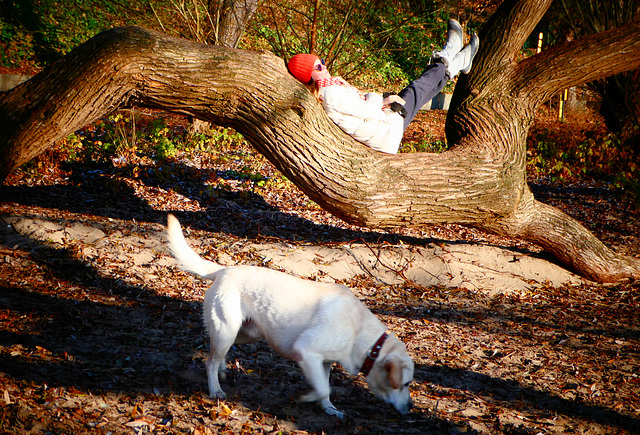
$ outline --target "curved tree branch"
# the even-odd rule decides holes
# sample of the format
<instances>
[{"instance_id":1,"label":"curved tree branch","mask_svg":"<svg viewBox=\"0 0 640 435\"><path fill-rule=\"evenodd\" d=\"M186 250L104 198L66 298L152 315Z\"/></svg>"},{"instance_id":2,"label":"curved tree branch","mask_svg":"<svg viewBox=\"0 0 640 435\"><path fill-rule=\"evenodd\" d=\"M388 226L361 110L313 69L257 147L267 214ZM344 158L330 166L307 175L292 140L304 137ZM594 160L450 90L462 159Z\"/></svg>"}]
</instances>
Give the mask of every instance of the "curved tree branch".
<instances>
[{"instance_id":1,"label":"curved tree branch","mask_svg":"<svg viewBox=\"0 0 640 435\"><path fill-rule=\"evenodd\" d=\"M487 222L483 229L499 234L504 234L506 230L515 237L533 242L552 254L572 270L594 281L607 282L613 282L630 277L640 276L640 260L619 255L608 248L578 221L556 208L537 201L527 188L514 213L497 219L491 223Z\"/></svg>"},{"instance_id":2,"label":"curved tree branch","mask_svg":"<svg viewBox=\"0 0 640 435\"><path fill-rule=\"evenodd\" d=\"M511 86L514 91L519 91L536 100L546 101L554 94L572 86L576 86L620 73L626 71L640 68L640 18L622 27L591 35L553 47L522 61L512 71L513 82Z\"/></svg>"},{"instance_id":3,"label":"curved tree branch","mask_svg":"<svg viewBox=\"0 0 640 435\"><path fill-rule=\"evenodd\" d=\"M132 104L160 108L235 128L314 200L333 213L350 222L371 227L416 225L432 222L472 222L478 219L505 213L516 205L508 200L497 200L506 182L502 163L484 162L476 156L453 151L441 154L391 155L377 152L353 140L328 119L323 109L307 89L289 75L282 60L270 54L208 46L166 36L156 32L130 26L105 32L79 47L50 69L15 89L0 101L0 115L14 119L0 127L2 168L14 169L54 142L118 107ZM486 166L472 180L462 177L479 164ZM31 153L21 156L17 151L26 145ZM466 193L450 194L451 185ZM382 211L391 206L392 212Z\"/></svg>"},{"instance_id":4,"label":"curved tree branch","mask_svg":"<svg viewBox=\"0 0 640 435\"><path fill-rule=\"evenodd\" d=\"M479 33L480 42L479 51L474 62L476 72L485 71L501 71L507 68L515 62L526 40L531 34L537 24L546 12L553 0L533 0L529 1L513 0L505 0L500 5L497 10L482 27Z\"/></svg>"}]
</instances>

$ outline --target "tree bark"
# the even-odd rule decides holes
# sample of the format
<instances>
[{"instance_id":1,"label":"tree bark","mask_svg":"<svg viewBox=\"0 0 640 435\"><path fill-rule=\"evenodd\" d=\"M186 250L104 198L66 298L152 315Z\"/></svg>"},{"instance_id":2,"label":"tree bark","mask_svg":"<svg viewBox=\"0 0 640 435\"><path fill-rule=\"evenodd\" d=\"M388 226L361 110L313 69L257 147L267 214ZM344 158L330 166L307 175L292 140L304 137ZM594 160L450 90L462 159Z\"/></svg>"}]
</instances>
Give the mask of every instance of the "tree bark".
<instances>
[{"instance_id":1,"label":"tree bark","mask_svg":"<svg viewBox=\"0 0 640 435\"><path fill-rule=\"evenodd\" d=\"M446 129L451 149L441 154L381 154L353 140L332 123L309 91L288 74L283 60L267 52L253 52L198 44L135 27L114 29L101 33L31 80L0 98L0 177L4 178L13 170L65 136L117 108L132 105L160 108L236 129L317 204L346 221L366 227L401 227L440 223L459 223L499 234L518 237L540 244L577 272L600 282L640 276L640 260L620 256L607 248L574 219L535 200L526 183L526 135L537 106L549 95L598 75L640 66L640 32L638 23L551 50L517 64L514 56L550 1L505 2L481 35L481 51L470 74L459 81Z\"/></svg>"},{"instance_id":2,"label":"tree bark","mask_svg":"<svg viewBox=\"0 0 640 435\"><path fill-rule=\"evenodd\" d=\"M474 154L503 162L514 177L511 192L517 199L512 210L472 225L493 233L521 238L538 244L572 269L593 280L607 282L640 276L640 260L618 255L605 246L589 231L574 219L556 209L537 202L526 184L526 136L539 105L566 88L635 68L640 64L640 20L636 20L627 26L596 34L553 47L521 62L514 62L520 48L548 7L551 0L535 1L508 1L503 3L480 33L481 46L474 67L469 75L461 77L456 88L446 125L447 137L465 147L467 154ZM506 32L502 23L511 23Z\"/></svg>"}]
</instances>

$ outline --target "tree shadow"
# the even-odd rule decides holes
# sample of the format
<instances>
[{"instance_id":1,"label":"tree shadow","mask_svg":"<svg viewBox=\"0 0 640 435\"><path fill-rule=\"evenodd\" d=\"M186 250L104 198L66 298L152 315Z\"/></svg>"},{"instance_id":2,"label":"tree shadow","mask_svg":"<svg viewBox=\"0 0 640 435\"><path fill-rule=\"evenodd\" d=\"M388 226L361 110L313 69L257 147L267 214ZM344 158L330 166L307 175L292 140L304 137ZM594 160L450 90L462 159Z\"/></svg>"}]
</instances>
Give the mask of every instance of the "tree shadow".
<instances>
[{"instance_id":1,"label":"tree shadow","mask_svg":"<svg viewBox=\"0 0 640 435\"><path fill-rule=\"evenodd\" d=\"M453 308L440 302L431 303L427 298L422 304L392 305L377 303L371 312L416 320L420 323L432 322L457 325L468 329L467 333L471 336L485 333L498 343L495 350L488 345L484 352L474 355L465 352L465 357L474 360L473 366L482 366L491 363L499 366L507 351L517 347L517 351L523 354L533 346L515 339L511 346L503 344L500 335L537 341L534 350L542 348L547 352L554 347L558 354L573 355L577 358L579 352L589 352L605 360L619 358L618 352L606 353L600 348L592 349L595 343L601 341L615 342L620 339L634 341L640 340L640 333L633 322L636 316L633 306L629 306L626 318L616 317L606 323L601 319L596 320L590 302L585 300L573 304L572 315L566 322L558 322L550 313L558 309L540 302L515 310L508 304L495 304L490 309L470 303L469 309ZM415 380L420 383L427 383L437 387L429 394L436 396L451 397L451 392L439 393L440 388L466 391L498 407L525 409L544 415L555 413L572 418L579 418L599 424L617 427L633 434L640 426L640 418L624 414L608 407L591 404L580 398L568 399L522 384L515 380L492 376L471 369L452 367L441 361L431 364L416 365ZM537 370L537 366L524 358L521 364L507 359L504 365L515 366L523 373ZM590 364L589 357L582 355L585 363ZM581 369L577 359L573 362Z\"/></svg>"},{"instance_id":2,"label":"tree shadow","mask_svg":"<svg viewBox=\"0 0 640 435\"><path fill-rule=\"evenodd\" d=\"M179 192L180 196L200 205L199 211L170 210L180 218L182 224L200 230L229 234L237 237L262 238L295 242L316 243L333 243L354 242L402 244L424 248L430 244L444 242L451 245L479 244L504 248L522 254L556 262L553 257L545 253L539 253L515 246L500 246L488 241L440 240L429 237L414 237L381 230L355 227L339 227L329 224L319 224L267 203L260 194L250 191L237 192L214 188L210 194L202 194L204 182L212 176L207 172L183 164L171 163L169 168L158 175L136 178L148 187ZM166 216L169 211L158 210L136 194L133 188L117 176L133 172L133 167L116 168L106 165L100 166L92 165L96 169L71 168L70 185L32 186L0 186L0 201L13 202L23 205L57 209L80 214L89 213L109 218L166 224ZM236 179L229 171L221 171L215 176L230 179Z\"/></svg>"},{"instance_id":3,"label":"tree shadow","mask_svg":"<svg viewBox=\"0 0 640 435\"><path fill-rule=\"evenodd\" d=\"M76 259L70 250L49 248L24 236L22 241L33 265L51 273L50 283L40 288L5 283L0 293L0 310L31 318L33 326L20 332L0 331L0 344L10 351L0 353L0 365L5 373L24 381L74 387L85 390L155 393L200 394L206 389L206 377L201 361L205 339L200 317L200 303L165 296L103 276L98 270ZM228 360L236 366L225 386L232 398L255 410L264 409L283 419L293 419L311 431L330 430L336 433L351 433L357 428L381 429L370 417L383 421L395 433L448 433L460 425L425 412L414 412L403 418L344 373L333 374L334 403L354 417L344 424L324 415L315 405L299 404L289 398L307 386L293 363L277 356L263 343L252 347L232 349ZM220 232L240 237L273 237L284 240L318 243L363 240L370 242L404 243L420 246L436 241L365 230L361 231L317 224L274 207L254 192L225 192L206 202L203 211L176 212L183 223L197 229ZM107 170L72 174L72 184L47 186L0 186L0 201L124 220L165 224L167 212L158 210L136 195L135 190ZM417 380L449 388L455 386L476 395L498 397L507 407L523 401L534 408L593 420L627 429L638 426L639 421L609 409L590 405L580 401L571 401L509 381L469 370L452 368L442 365L418 365L416 373ZM181 170L187 181L180 189L184 196L201 202L201 197L190 193L194 179L204 176L184 165ZM454 309L446 322L470 322L478 313ZM176 184L178 179L170 178L163 182L148 180L144 183L165 190ZM538 318L500 315L509 321L540 325ZM78 294L61 295L57 286L77 288ZM391 315L403 317L396 307L390 307ZM604 329L599 333L617 336L617 332ZM414 310L412 315L429 316Z\"/></svg>"},{"instance_id":4,"label":"tree shadow","mask_svg":"<svg viewBox=\"0 0 640 435\"><path fill-rule=\"evenodd\" d=\"M594 422L601 425L614 426L634 434L640 426L640 419L620 413L606 407L589 404L580 399L570 400L559 397L550 393L523 386L519 382L494 377L468 370L449 367L445 365L421 365L416 367L416 381L434 384L442 388L451 388L467 391L477 397L483 397L497 407L504 406L515 409L528 409L541 414L556 413L572 418L579 418Z\"/></svg>"},{"instance_id":5,"label":"tree shadow","mask_svg":"<svg viewBox=\"0 0 640 435\"><path fill-rule=\"evenodd\" d=\"M17 272L18 265L0 264L2 280L0 284L0 366L5 376L34 385L41 385L43 398L47 389L59 387L72 388L98 396L110 392L121 394L181 395L206 394L206 376L203 363L205 335L201 319L201 303L169 297L104 276L94 268L75 259L70 251L46 246L24 237L19 246L29 255L17 259L29 277L44 277L36 288ZM234 347L228 356L231 375L222 383L231 400L256 411L268 412L285 421L295 421L300 430L352 433L357 427L371 427L375 433L385 426L394 433L442 433L432 428L446 429L460 426L454 423L418 414L402 417L345 373L335 369L332 378L335 400L351 417L345 422L326 415L316 404L297 403L293 398L309 387L294 363L277 355L263 342L252 345ZM8 284L7 271L10 267L16 269L15 284Z\"/></svg>"},{"instance_id":6,"label":"tree shadow","mask_svg":"<svg viewBox=\"0 0 640 435\"><path fill-rule=\"evenodd\" d=\"M143 288L126 284L122 280L105 277L92 267L79 261L66 249L57 249L37 243L25 237L18 236L23 252L29 252L28 256L14 259L15 267L3 265L3 284L0 294L0 309L6 313L7 327L14 331L0 330L0 345L15 352L15 357L5 352L0 355L3 372L28 381L45 382L51 385L71 385L84 390L96 389L139 392L176 391L187 395L200 387L177 375L191 368L203 332L199 302L178 299L161 295ZM150 368L163 381L151 386L136 374ZM27 280L17 271L29 268ZM15 269L15 273L7 276L7 267ZM16 247L16 235L12 235L12 248ZM29 319L22 326L20 318ZM39 354L38 347L47 351ZM10 230L3 229L3 237ZM35 288L32 282L41 282ZM20 283L11 285L12 280Z\"/></svg>"},{"instance_id":7,"label":"tree shadow","mask_svg":"<svg viewBox=\"0 0 640 435\"><path fill-rule=\"evenodd\" d=\"M4 373L14 378L43 385L72 387L86 391L107 391L160 394L203 394L207 384L202 361L205 339L198 302L169 297L103 275L95 268L76 259L71 251L40 244L27 237L13 235L21 239L19 245L28 255L21 259L20 269L27 268L30 275L44 277L37 287L22 281L16 268L13 278L17 284L4 283L0 293L0 311L8 314L4 321L24 322L24 326L17 325L0 331L0 364ZM389 433L448 433L462 425L440 417L421 409L402 417L363 387L363 383L335 369L332 378L335 404L352 417L344 423L326 415L315 404L300 404L290 399L307 386L294 363L276 355L265 343L234 348L230 354L231 377L222 384L232 399L251 409L267 411L284 420L294 420L300 428L312 431L329 430L335 433L350 433L357 428L368 428L375 432L386 426ZM640 421L605 407L594 406L579 400L568 400L507 380L464 369L422 364L417 366L416 377L417 382L465 390L474 395L500 401L502 406L516 408L525 404L533 409L582 418L632 431ZM452 309L445 321L470 323L478 315L492 314ZM394 306L387 310L395 316L404 317L403 312ZM505 316L508 321L523 322L527 318ZM420 311L418 315L429 320L429 316ZM377 306L373 311L385 310L385 306Z\"/></svg>"}]
</instances>

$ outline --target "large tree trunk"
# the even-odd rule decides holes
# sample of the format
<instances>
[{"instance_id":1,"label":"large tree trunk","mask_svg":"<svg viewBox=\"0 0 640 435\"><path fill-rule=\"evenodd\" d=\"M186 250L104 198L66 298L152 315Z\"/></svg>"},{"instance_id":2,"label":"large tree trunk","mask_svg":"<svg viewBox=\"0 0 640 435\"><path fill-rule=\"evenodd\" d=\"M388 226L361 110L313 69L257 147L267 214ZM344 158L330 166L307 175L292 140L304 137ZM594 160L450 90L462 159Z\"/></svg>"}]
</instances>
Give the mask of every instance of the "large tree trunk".
<instances>
[{"instance_id":1,"label":"large tree trunk","mask_svg":"<svg viewBox=\"0 0 640 435\"><path fill-rule=\"evenodd\" d=\"M640 27L637 23L551 50L520 63L515 63L516 53L547 6L548 0L504 4L481 35L481 52L470 75L461 80L453 98L458 110L451 110L447 123L448 143L456 145L447 152L391 155L380 153L352 140L330 121L310 92L287 73L283 60L271 54L206 46L135 27L114 29L98 35L31 80L0 98L0 174L2 178L61 138L120 106L135 105L164 109L235 128L291 180L322 207L348 222L370 227L402 227L438 223L457 223L537 242L579 273L600 282L640 276L640 261L622 257L609 250L573 218L534 200L525 180L525 139L537 105L564 87L640 66Z\"/></svg>"},{"instance_id":2,"label":"large tree trunk","mask_svg":"<svg viewBox=\"0 0 640 435\"><path fill-rule=\"evenodd\" d=\"M640 260L619 256L606 247L576 220L554 208L536 201L525 182L526 135L539 105L566 88L635 68L640 64L640 20L636 20L627 26L587 37L555 47L518 63L514 62L520 49L550 4L551 0L533 1L506 1L484 26L480 36L480 51L471 73L460 80L455 92L453 106L447 118L447 136L465 147L467 153L504 163L504 181L512 177L511 195L518 199L510 211L473 225L488 231L521 238L538 244L555 255L565 264L589 278L604 282L640 276ZM501 23L513 23L507 30Z\"/></svg>"}]
</instances>

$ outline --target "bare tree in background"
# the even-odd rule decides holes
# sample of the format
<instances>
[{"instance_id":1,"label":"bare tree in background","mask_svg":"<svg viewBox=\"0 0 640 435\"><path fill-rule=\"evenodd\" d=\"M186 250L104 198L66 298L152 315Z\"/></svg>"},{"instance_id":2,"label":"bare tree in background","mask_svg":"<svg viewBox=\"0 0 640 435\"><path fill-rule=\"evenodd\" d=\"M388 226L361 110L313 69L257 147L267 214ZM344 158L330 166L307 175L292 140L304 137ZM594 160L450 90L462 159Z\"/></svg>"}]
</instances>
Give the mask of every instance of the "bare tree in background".
<instances>
[{"instance_id":1,"label":"bare tree in background","mask_svg":"<svg viewBox=\"0 0 640 435\"><path fill-rule=\"evenodd\" d=\"M173 0L171 3L172 7L160 14L154 9L155 15L159 25L165 33L180 36L201 43L222 46L232 48L237 48L248 24L258 9L260 0L201 0Z\"/></svg>"},{"instance_id":2,"label":"bare tree in background","mask_svg":"<svg viewBox=\"0 0 640 435\"><path fill-rule=\"evenodd\" d=\"M257 11L259 4L259 0L209 0L207 7L213 17L218 20L217 44L232 48L237 48L249 22Z\"/></svg>"},{"instance_id":3,"label":"bare tree in background","mask_svg":"<svg viewBox=\"0 0 640 435\"><path fill-rule=\"evenodd\" d=\"M636 156L640 156L640 68L631 71L627 71L594 81L589 84L602 98L601 112L609 129L616 134L621 141L622 147L633 152ZM555 7L561 7L561 21L569 25L563 27L570 30L574 38L597 33L626 25L640 17L640 0L561 0Z\"/></svg>"}]
</instances>

